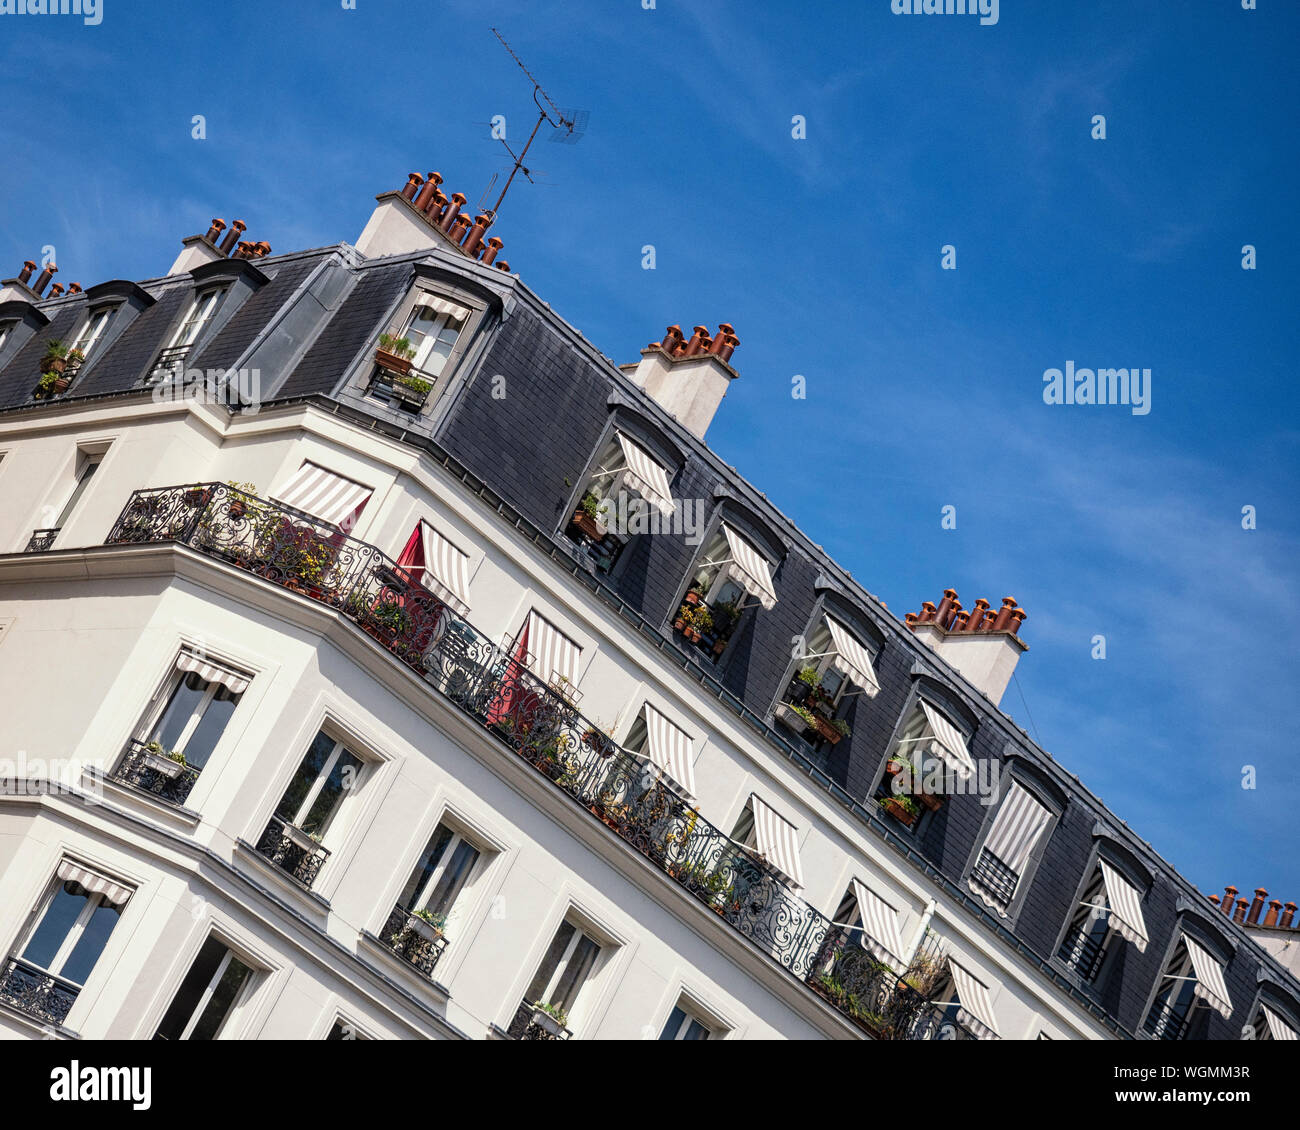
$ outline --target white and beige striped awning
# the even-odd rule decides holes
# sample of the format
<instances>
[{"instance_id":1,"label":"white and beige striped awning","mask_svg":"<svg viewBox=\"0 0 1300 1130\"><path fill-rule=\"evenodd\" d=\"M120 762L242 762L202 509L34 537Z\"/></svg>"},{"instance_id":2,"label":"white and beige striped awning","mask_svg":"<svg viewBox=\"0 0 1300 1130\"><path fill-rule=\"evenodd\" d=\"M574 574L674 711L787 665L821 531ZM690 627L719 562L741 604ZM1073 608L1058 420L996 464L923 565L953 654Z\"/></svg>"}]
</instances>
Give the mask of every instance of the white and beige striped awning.
<instances>
[{"instance_id":1,"label":"white and beige striped awning","mask_svg":"<svg viewBox=\"0 0 1300 1130\"><path fill-rule=\"evenodd\" d=\"M133 893L131 889L116 883L95 872L86 869L67 859L62 859L58 866L57 875L60 880L75 882L90 892L101 894L106 901L117 906L125 905Z\"/></svg>"},{"instance_id":2,"label":"white and beige striped awning","mask_svg":"<svg viewBox=\"0 0 1300 1130\"><path fill-rule=\"evenodd\" d=\"M1232 1006L1224 980L1222 965L1202 946L1184 932L1182 937L1190 955L1196 981L1193 991L1195 996L1203 1000L1227 1019L1231 1018Z\"/></svg>"},{"instance_id":3,"label":"white and beige striped awning","mask_svg":"<svg viewBox=\"0 0 1300 1130\"><path fill-rule=\"evenodd\" d=\"M756 795L751 795L750 801L758 850L774 867L800 887L804 886L798 847L798 837L796 828Z\"/></svg>"},{"instance_id":4,"label":"white and beige striped awning","mask_svg":"<svg viewBox=\"0 0 1300 1130\"><path fill-rule=\"evenodd\" d=\"M233 695L240 695L249 687L250 677L217 663L189 649L183 649L177 659L177 668L183 671L194 673L208 683L222 685Z\"/></svg>"},{"instance_id":5,"label":"white and beige striped awning","mask_svg":"<svg viewBox=\"0 0 1300 1130\"><path fill-rule=\"evenodd\" d=\"M647 754L652 762L666 773L683 789L690 795L694 795L694 784L692 749L692 741L687 733L670 721L651 704L645 703L644 714L648 735Z\"/></svg>"},{"instance_id":6,"label":"white and beige striped awning","mask_svg":"<svg viewBox=\"0 0 1300 1130\"><path fill-rule=\"evenodd\" d=\"M346 532L352 529L373 492L367 487L329 471L311 462L304 462L302 466L273 497L281 503L307 513Z\"/></svg>"},{"instance_id":7,"label":"white and beige striped awning","mask_svg":"<svg viewBox=\"0 0 1300 1130\"><path fill-rule=\"evenodd\" d=\"M422 548L425 564L421 582L463 615L469 611L469 557L423 519L420 524Z\"/></svg>"},{"instance_id":8,"label":"white and beige striped awning","mask_svg":"<svg viewBox=\"0 0 1300 1130\"><path fill-rule=\"evenodd\" d=\"M903 949L896 910L855 878L852 887L862 921L864 945L879 959L894 968L901 966Z\"/></svg>"},{"instance_id":9,"label":"white and beige striped awning","mask_svg":"<svg viewBox=\"0 0 1300 1130\"><path fill-rule=\"evenodd\" d=\"M413 309L412 315L408 322L408 330L415 319L415 312L424 307L432 310L438 314L444 314L462 322L469 316L469 309L423 291Z\"/></svg>"},{"instance_id":10,"label":"white and beige striped awning","mask_svg":"<svg viewBox=\"0 0 1300 1130\"><path fill-rule=\"evenodd\" d=\"M729 576L747 592L758 600L762 607L769 610L777 603L769 564L750 542L724 522L722 527L731 557L724 565Z\"/></svg>"},{"instance_id":11,"label":"white and beige striped awning","mask_svg":"<svg viewBox=\"0 0 1300 1130\"><path fill-rule=\"evenodd\" d=\"M667 469L660 464L642 447L621 432L615 432L627 464L624 476L624 483L666 514L672 514L674 510Z\"/></svg>"},{"instance_id":12,"label":"white and beige striped awning","mask_svg":"<svg viewBox=\"0 0 1300 1130\"><path fill-rule=\"evenodd\" d=\"M528 627L528 638L529 664L531 671L549 685L562 680L571 687L577 684L581 650L578 645L533 609L529 614Z\"/></svg>"},{"instance_id":13,"label":"white and beige striped awning","mask_svg":"<svg viewBox=\"0 0 1300 1130\"><path fill-rule=\"evenodd\" d=\"M845 626L829 615L825 617L831 636L835 655L832 663L853 684L857 686L869 697L874 697L880 689L869 652L850 632Z\"/></svg>"},{"instance_id":14,"label":"white and beige striped awning","mask_svg":"<svg viewBox=\"0 0 1300 1130\"><path fill-rule=\"evenodd\" d=\"M988 988L955 960L950 957L949 963L959 1003L958 1020L982 1040L1001 1039L997 1029Z\"/></svg>"},{"instance_id":15,"label":"white and beige striped awning","mask_svg":"<svg viewBox=\"0 0 1300 1130\"><path fill-rule=\"evenodd\" d=\"M960 779L967 780L974 772L974 766L962 735L944 715L922 698L920 703L938 747L937 751L942 760L953 770Z\"/></svg>"},{"instance_id":16,"label":"white and beige striped awning","mask_svg":"<svg viewBox=\"0 0 1300 1130\"><path fill-rule=\"evenodd\" d=\"M983 850L987 851L1018 877L1022 875L1030 854L1051 818L1050 812L1017 783L1013 782L988 834ZM1014 888L1010 893L991 890L984 887L977 873L970 875L968 885L985 903L1003 915L1014 893Z\"/></svg>"},{"instance_id":17,"label":"white and beige striped awning","mask_svg":"<svg viewBox=\"0 0 1300 1130\"><path fill-rule=\"evenodd\" d=\"M1141 895L1135 887L1104 859L1099 859L1110 912L1109 923L1111 928L1133 944L1140 952L1144 952L1148 942L1148 936L1140 903Z\"/></svg>"},{"instance_id":18,"label":"white and beige striped awning","mask_svg":"<svg viewBox=\"0 0 1300 1130\"><path fill-rule=\"evenodd\" d=\"M1267 1026L1273 1041L1297 1041L1297 1033L1295 1029L1266 1003L1261 1003Z\"/></svg>"}]
</instances>

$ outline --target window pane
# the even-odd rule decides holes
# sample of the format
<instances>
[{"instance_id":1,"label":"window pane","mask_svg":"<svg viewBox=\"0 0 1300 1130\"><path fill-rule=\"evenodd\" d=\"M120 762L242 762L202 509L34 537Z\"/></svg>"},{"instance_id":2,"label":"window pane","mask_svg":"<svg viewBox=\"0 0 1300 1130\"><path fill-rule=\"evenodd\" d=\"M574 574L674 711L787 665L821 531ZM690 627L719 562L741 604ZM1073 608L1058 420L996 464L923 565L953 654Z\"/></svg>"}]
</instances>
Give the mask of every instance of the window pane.
<instances>
[{"instance_id":1,"label":"window pane","mask_svg":"<svg viewBox=\"0 0 1300 1130\"><path fill-rule=\"evenodd\" d=\"M686 1019L685 1012L679 1007L674 1007L658 1039L671 1041L676 1039L677 1035Z\"/></svg>"},{"instance_id":2,"label":"window pane","mask_svg":"<svg viewBox=\"0 0 1300 1130\"><path fill-rule=\"evenodd\" d=\"M599 946L590 939L584 936L579 941L559 981L552 1002L567 1012L572 1008L595 962L599 952Z\"/></svg>"},{"instance_id":3,"label":"window pane","mask_svg":"<svg viewBox=\"0 0 1300 1130\"><path fill-rule=\"evenodd\" d=\"M79 475L74 490L62 509L55 527L62 528L76 507L99 466L99 457L95 457L86 463Z\"/></svg>"},{"instance_id":4,"label":"window pane","mask_svg":"<svg viewBox=\"0 0 1300 1130\"><path fill-rule=\"evenodd\" d=\"M63 977L78 984L84 984L103 950L120 916L120 909L112 903L103 902L95 909L80 938L58 974Z\"/></svg>"},{"instance_id":5,"label":"window pane","mask_svg":"<svg viewBox=\"0 0 1300 1130\"><path fill-rule=\"evenodd\" d=\"M214 938L208 938L205 942L193 964L183 980L155 1035L155 1039L179 1040L227 951L225 946Z\"/></svg>"},{"instance_id":6,"label":"window pane","mask_svg":"<svg viewBox=\"0 0 1300 1130\"><path fill-rule=\"evenodd\" d=\"M209 685L198 675L192 672L185 675L174 691L151 735L150 740L159 742L167 752L177 748L182 733L207 691Z\"/></svg>"},{"instance_id":7,"label":"window pane","mask_svg":"<svg viewBox=\"0 0 1300 1130\"><path fill-rule=\"evenodd\" d=\"M548 986L575 932L575 926L566 920L560 926L527 992L527 999L531 1004L540 1001Z\"/></svg>"},{"instance_id":8,"label":"window pane","mask_svg":"<svg viewBox=\"0 0 1300 1130\"><path fill-rule=\"evenodd\" d=\"M710 1034L708 1029L698 1021L691 1019L689 1025L683 1038L687 1040L707 1040Z\"/></svg>"},{"instance_id":9,"label":"window pane","mask_svg":"<svg viewBox=\"0 0 1300 1130\"><path fill-rule=\"evenodd\" d=\"M403 890L399 900L400 905L409 909L414 909L414 900L425 887L440 861L453 835L452 830L440 824L435 830L421 858Z\"/></svg>"},{"instance_id":10,"label":"window pane","mask_svg":"<svg viewBox=\"0 0 1300 1130\"><path fill-rule=\"evenodd\" d=\"M319 733L311 746L276 810L277 816L291 823L295 821L302 805L332 752L336 743L324 733Z\"/></svg>"},{"instance_id":11,"label":"window pane","mask_svg":"<svg viewBox=\"0 0 1300 1130\"><path fill-rule=\"evenodd\" d=\"M67 881L59 886L32 937L23 952L22 959L48 970L50 965L73 925L86 905L87 892L78 883Z\"/></svg>"},{"instance_id":12,"label":"window pane","mask_svg":"<svg viewBox=\"0 0 1300 1130\"><path fill-rule=\"evenodd\" d=\"M220 687L183 749L187 763L196 768L202 769L219 741L238 703L238 699L230 694L224 687Z\"/></svg>"},{"instance_id":13,"label":"window pane","mask_svg":"<svg viewBox=\"0 0 1300 1130\"><path fill-rule=\"evenodd\" d=\"M473 846L462 840L457 847L430 897L428 908L435 914L445 914L449 913L458 895L468 879L474 864L479 857L479 853Z\"/></svg>"},{"instance_id":14,"label":"window pane","mask_svg":"<svg viewBox=\"0 0 1300 1130\"><path fill-rule=\"evenodd\" d=\"M210 1040L215 1039L244 986L251 975L252 970L233 955L189 1037L190 1040Z\"/></svg>"},{"instance_id":15,"label":"window pane","mask_svg":"<svg viewBox=\"0 0 1300 1130\"><path fill-rule=\"evenodd\" d=\"M348 791L356 786L362 767L360 760L345 750L337 759L324 784L312 804L311 808L299 826L308 833L323 836L333 821Z\"/></svg>"}]
</instances>

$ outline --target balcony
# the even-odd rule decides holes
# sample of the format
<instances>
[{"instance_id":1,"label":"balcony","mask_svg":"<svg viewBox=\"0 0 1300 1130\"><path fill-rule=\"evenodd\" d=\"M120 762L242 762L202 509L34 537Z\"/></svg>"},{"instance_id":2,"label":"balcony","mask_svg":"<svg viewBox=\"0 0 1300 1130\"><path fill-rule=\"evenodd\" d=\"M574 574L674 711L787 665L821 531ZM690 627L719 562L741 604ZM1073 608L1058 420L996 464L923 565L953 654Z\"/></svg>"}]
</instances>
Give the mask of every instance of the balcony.
<instances>
[{"instance_id":1,"label":"balcony","mask_svg":"<svg viewBox=\"0 0 1300 1130\"><path fill-rule=\"evenodd\" d=\"M49 552L52 548L55 540L60 531L61 527L38 529L34 531L25 547L24 552L29 553Z\"/></svg>"},{"instance_id":2,"label":"balcony","mask_svg":"<svg viewBox=\"0 0 1300 1130\"><path fill-rule=\"evenodd\" d=\"M525 1000L517 1011L507 1030L509 1036L517 1040L569 1040L573 1034L566 1026L567 1018L561 1014L557 1017L553 1011L549 1011L537 1003L532 1003Z\"/></svg>"},{"instance_id":3,"label":"balcony","mask_svg":"<svg viewBox=\"0 0 1300 1130\"><path fill-rule=\"evenodd\" d=\"M312 836L277 816L272 817L256 845L256 850L273 864L305 887L310 888L330 853Z\"/></svg>"},{"instance_id":4,"label":"balcony","mask_svg":"<svg viewBox=\"0 0 1300 1130\"><path fill-rule=\"evenodd\" d=\"M764 860L739 847L664 779L647 779L643 761L627 752L580 714L574 702L534 675L519 658L468 623L378 549L294 509L251 496L225 484L210 483L137 491L128 501L108 537L107 544L177 543L331 608L348 619L454 705L501 740L503 751L522 759L572 802L591 815L769 958L867 1031L846 1000L834 999L809 984L835 956L825 947L838 932L829 919L794 894L785 878ZM272 819L257 849L308 886L326 855L323 848L297 843L285 822ZM547 1026L529 1015L520 1031ZM532 1035L520 1038L566 1038Z\"/></svg>"},{"instance_id":5,"label":"balcony","mask_svg":"<svg viewBox=\"0 0 1300 1130\"><path fill-rule=\"evenodd\" d=\"M192 348L191 344L162 349L146 377L144 383L148 386L173 382L183 375L187 358Z\"/></svg>"},{"instance_id":6,"label":"balcony","mask_svg":"<svg viewBox=\"0 0 1300 1130\"><path fill-rule=\"evenodd\" d=\"M1167 1000L1153 1006L1143 1027L1146 1034L1155 1040L1180 1041L1185 1039L1190 1026L1192 1007L1186 1003L1178 1005Z\"/></svg>"},{"instance_id":7,"label":"balcony","mask_svg":"<svg viewBox=\"0 0 1300 1130\"><path fill-rule=\"evenodd\" d=\"M690 646L703 652L711 659L716 660L723 654L738 623L740 615L736 607L726 603L710 605L695 590L688 592L673 621L673 631Z\"/></svg>"},{"instance_id":8,"label":"balcony","mask_svg":"<svg viewBox=\"0 0 1300 1130\"><path fill-rule=\"evenodd\" d=\"M0 1001L44 1023L62 1026L81 989L77 986L17 958L8 960L0 977Z\"/></svg>"},{"instance_id":9,"label":"balcony","mask_svg":"<svg viewBox=\"0 0 1300 1130\"><path fill-rule=\"evenodd\" d=\"M199 776L200 770L168 755L156 744L132 740L117 767L109 774L110 779L148 793L177 806L183 806Z\"/></svg>"},{"instance_id":10,"label":"balcony","mask_svg":"<svg viewBox=\"0 0 1300 1130\"><path fill-rule=\"evenodd\" d=\"M367 390L368 394L387 401L391 406L418 416L425 408L436 379L432 374L426 374L412 367L405 374L382 367L377 367Z\"/></svg>"},{"instance_id":11,"label":"balcony","mask_svg":"<svg viewBox=\"0 0 1300 1130\"><path fill-rule=\"evenodd\" d=\"M398 956L413 966L426 976L432 977L433 971L447 944L447 940L441 926L428 920L398 904L393 910L380 934L380 940Z\"/></svg>"}]
</instances>

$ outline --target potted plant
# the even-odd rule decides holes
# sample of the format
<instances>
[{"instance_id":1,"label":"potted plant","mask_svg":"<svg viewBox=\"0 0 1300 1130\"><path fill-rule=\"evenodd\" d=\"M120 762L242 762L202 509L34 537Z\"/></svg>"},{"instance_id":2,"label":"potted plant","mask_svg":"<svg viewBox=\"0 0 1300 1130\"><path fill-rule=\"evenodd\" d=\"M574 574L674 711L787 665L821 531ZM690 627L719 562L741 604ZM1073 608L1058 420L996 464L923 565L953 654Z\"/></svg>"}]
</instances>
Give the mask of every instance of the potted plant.
<instances>
[{"instance_id":1,"label":"potted plant","mask_svg":"<svg viewBox=\"0 0 1300 1130\"><path fill-rule=\"evenodd\" d=\"M607 532L606 526L600 521L601 513L600 502L592 491L586 491L572 517L572 524L588 537L595 541L603 540Z\"/></svg>"},{"instance_id":2,"label":"potted plant","mask_svg":"<svg viewBox=\"0 0 1300 1130\"><path fill-rule=\"evenodd\" d=\"M309 833L285 820L281 820L282 835L296 847L309 854L314 854L320 846L321 836L319 832Z\"/></svg>"},{"instance_id":3,"label":"potted plant","mask_svg":"<svg viewBox=\"0 0 1300 1130\"><path fill-rule=\"evenodd\" d=\"M850 733L849 727L842 719L834 718L829 718L819 713L813 713L814 726L820 737L828 742L833 746Z\"/></svg>"},{"instance_id":4,"label":"potted plant","mask_svg":"<svg viewBox=\"0 0 1300 1130\"><path fill-rule=\"evenodd\" d=\"M39 363L39 369L42 374L47 374L52 372L62 374L67 366L68 348L59 339L52 339L46 343L46 351Z\"/></svg>"},{"instance_id":5,"label":"potted plant","mask_svg":"<svg viewBox=\"0 0 1300 1130\"><path fill-rule=\"evenodd\" d=\"M144 747L143 758L146 768L169 780L176 780L187 766L184 754L179 751L167 751L159 741L152 741Z\"/></svg>"},{"instance_id":6,"label":"potted plant","mask_svg":"<svg viewBox=\"0 0 1300 1130\"><path fill-rule=\"evenodd\" d=\"M568 1019L567 1013L557 1005L543 1002L536 1002L533 1006L533 1013L532 1022L552 1036L558 1038L567 1027Z\"/></svg>"},{"instance_id":7,"label":"potted plant","mask_svg":"<svg viewBox=\"0 0 1300 1130\"><path fill-rule=\"evenodd\" d=\"M708 634L712 633L714 626L713 618L710 610L705 604L700 604L693 609L691 619L691 625L693 632L691 637L693 642L699 642L702 634Z\"/></svg>"},{"instance_id":8,"label":"potted plant","mask_svg":"<svg viewBox=\"0 0 1300 1130\"><path fill-rule=\"evenodd\" d=\"M412 360L416 352L408 339L385 333L379 336L379 346L376 352L376 363L391 373L401 376L409 375Z\"/></svg>"},{"instance_id":9,"label":"potted plant","mask_svg":"<svg viewBox=\"0 0 1300 1130\"><path fill-rule=\"evenodd\" d=\"M51 370L40 377L32 395L36 399L49 399L62 394L69 386L71 382L69 377L60 372Z\"/></svg>"},{"instance_id":10,"label":"potted plant","mask_svg":"<svg viewBox=\"0 0 1300 1130\"><path fill-rule=\"evenodd\" d=\"M370 618L385 638L390 636L399 639L405 638L410 630L410 618L403 607L394 600L382 600L370 612Z\"/></svg>"},{"instance_id":11,"label":"potted plant","mask_svg":"<svg viewBox=\"0 0 1300 1130\"><path fill-rule=\"evenodd\" d=\"M237 494L229 501L228 516L235 521L242 520L248 509L248 502L244 495L255 496L257 492L256 484L245 482L228 481L225 485Z\"/></svg>"},{"instance_id":12,"label":"potted plant","mask_svg":"<svg viewBox=\"0 0 1300 1130\"><path fill-rule=\"evenodd\" d=\"M893 777L905 771L911 776L915 777L915 769L909 760L900 755L892 755L886 763L885 772L887 776Z\"/></svg>"},{"instance_id":13,"label":"potted plant","mask_svg":"<svg viewBox=\"0 0 1300 1130\"><path fill-rule=\"evenodd\" d=\"M685 595L684 600L687 605L694 606L699 605L704 601L697 585L692 584Z\"/></svg>"},{"instance_id":14,"label":"potted plant","mask_svg":"<svg viewBox=\"0 0 1300 1130\"><path fill-rule=\"evenodd\" d=\"M423 406L432 387L432 383L424 379L408 375L395 377L392 386L393 395L406 404L418 408Z\"/></svg>"},{"instance_id":15,"label":"potted plant","mask_svg":"<svg viewBox=\"0 0 1300 1130\"><path fill-rule=\"evenodd\" d=\"M444 935L446 920L446 914L436 914L428 909L424 908L410 912L405 927L428 942L435 942Z\"/></svg>"},{"instance_id":16,"label":"potted plant","mask_svg":"<svg viewBox=\"0 0 1300 1130\"><path fill-rule=\"evenodd\" d=\"M891 795L880 799L878 803L881 808L907 826L913 825L920 814L920 807L915 799L909 796L895 796Z\"/></svg>"},{"instance_id":17,"label":"potted plant","mask_svg":"<svg viewBox=\"0 0 1300 1130\"><path fill-rule=\"evenodd\" d=\"M776 720L794 732L799 733L815 728L815 719L811 712L801 705L795 703L783 702L778 705L775 712Z\"/></svg>"},{"instance_id":18,"label":"potted plant","mask_svg":"<svg viewBox=\"0 0 1300 1130\"><path fill-rule=\"evenodd\" d=\"M612 756L615 751L614 743L600 730L594 726L587 728L583 735L583 742L599 756L604 759Z\"/></svg>"},{"instance_id":19,"label":"potted plant","mask_svg":"<svg viewBox=\"0 0 1300 1130\"><path fill-rule=\"evenodd\" d=\"M923 806L931 811L937 811L942 807L944 802L942 797L938 795L922 791L919 791L913 794L914 798Z\"/></svg>"}]
</instances>

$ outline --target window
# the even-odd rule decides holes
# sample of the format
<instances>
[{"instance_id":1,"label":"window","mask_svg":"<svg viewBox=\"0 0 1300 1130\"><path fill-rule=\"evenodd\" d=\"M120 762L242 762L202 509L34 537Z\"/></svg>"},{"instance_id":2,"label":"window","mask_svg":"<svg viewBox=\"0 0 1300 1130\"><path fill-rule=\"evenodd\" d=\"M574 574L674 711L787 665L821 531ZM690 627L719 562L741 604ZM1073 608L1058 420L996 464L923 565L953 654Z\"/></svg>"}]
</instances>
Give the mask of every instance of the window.
<instances>
[{"instance_id":1,"label":"window","mask_svg":"<svg viewBox=\"0 0 1300 1130\"><path fill-rule=\"evenodd\" d=\"M72 491L60 510L54 530L57 531L63 528L71 517L101 464L103 457L102 453L88 453L79 451L75 473L75 481Z\"/></svg>"},{"instance_id":2,"label":"window","mask_svg":"<svg viewBox=\"0 0 1300 1130\"><path fill-rule=\"evenodd\" d=\"M690 795L694 795L693 751L691 737L651 704L647 702L630 730L624 747L627 751L645 758L669 776L676 785Z\"/></svg>"},{"instance_id":3,"label":"window","mask_svg":"<svg viewBox=\"0 0 1300 1130\"><path fill-rule=\"evenodd\" d=\"M89 312L79 332L69 347L69 370L77 368L88 358L100 339L114 310L110 307ZM78 352L82 355L81 360L75 360L72 355Z\"/></svg>"},{"instance_id":4,"label":"window","mask_svg":"<svg viewBox=\"0 0 1300 1130\"><path fill-rule=\"evenodd\" d=\"M577 506L567 524L565 534L594 561L598 570L606 573L611 570L632 535L639 533L654 533L666 528L675 508L669 484L669 470L639 443L617 430L598 455L594 469L586 481Z\"/></svg>"},{"instance_id":5,"label":"window","mask_svg":"<svg viewBox=\"0 0 1300 1130\"><path fill-rule=\"evenodd\" d=\"M158 1040L213 1040L222 1037L240 1008L246 1002L255 979L255 970L216 937L210 937L204 943L194 963L184 978L155 1035Z\"/></svg>"},{"instance_id":6,"label":"window","mask_svg":"<svg viewBox=\"0 0 1300 1130\"><path fill-rule=\"evenodd\" d=\"M854 878L836 914L836 924L848 927L861 943L878 960L895 969L902 968L904 948L901 936L899 913L895 907Z\"/></svg>"},{"instance_id":7,"label":"window","mask_svg":"<svg viewBox=\"0 0 1300 1130\"><path fill-rule=\"evenodd\" d=\"M191 302L184 318L158 356L147 378L149 384L178 379L183 374L185 361L206 326L211 322L226 292L226 286L209 288L197 294Z\"/></svg>"},{"instance_id":8,"label":"window","mask_svg":"<svg viewBox=\"0 0 1300 1130\"><path fill-rule=\"evenodd\" d=\"M672 1011L660 1035L658 1040L708 1040L713 1034L708 1026L689 1012L679 1003Z\"/></svg>"},{"instance_id":9,"label":"window","mask_svg":"<svg viewBox=\"0 0 1300 1130\"><path fill-rule=\"evenodd\" d=\"M1144 1025L1145 1032L1157 1040L1184 1040L1206 1005L1215 1009L1227 1020L1233 1011L1223 976L1223 964L1199 941L1183 930L1170 954Z\"/></svg>"},{"instance_id":10,"label":"window","mask_svg":"<svg viewBox=\"0 0 1300 1130\"><path fill-rule=\"evenodd\" d=\"M443 372L460 332L469 316L468 310L455 304L425 293L417 301L398 337L407 339L414 351L412 366L430 379L436 379Z\"/></svg>"},{"instance_id":11,"label":"window","mask_svg":"<svg viewBox=\"0 0 1300 1130\"><path fill-rule=\"evenodd\" d=\"M968 881L969 888L988 905L1005 917L1036 845L1051 821L1053 814L1017 782L1012 782L993 821Z\"/></svg>"},{"instance_id":12,"label":"window","mask_svg":"<svg viewBox=\"0 0 1300 1130\"><path fill-rule=\"evenodd\" d=\"M420 520L395 563L410 579L419 583L463 616L469 612L469 556L427 522Z\"/></svg>"},{"instance_id":13,"label":"window","mask_svg":"<svg viewBox=\"0 0 1300 1130\"><path fill-rule=\"evenodd\" d=\"M1142 893L1116 866L1104 857L1099 857L1086 883L1078 905L1068 925L1057 956L1086 982L1096 981L1103 967L1113 934L1118 934L1131 943L1141 952L1145 951L1148 940L1141 904Z\"/></svg>"},{"instance_id":14,"label":"window","mask_svg":"<svg viewBox=\"0 0 1300 1130\"><path fill-rule=\"evenodd\" d=\"M731 840L761 857L797 887L803 887L803 880L798 845L798 833L796 827L755 795L751 796L732 831Z\"/></svg>"},{"instance_id":15,"label":"window","mask_svg":"<svg viewBox=\"0 0 1300 1130\"><path fill-rule=\"evenodd\" d=\"M928 1035L920 1037L930 1039L967 1039L990 1040L1000 1039L993 1012L990 989L964 966L950 956L943 958L948 976L945 989L937 994L938 1006L936 1013L922 1019L924 1025L932 1026Z\"/></svg>"},{"instance_id":16,"label":"window","mask_svg":"<svg viewBox=\"0 0 1300 1130\"><path fill-rule=\"evenodd\" d=\"M769 563L750 541L724 522L706 546L672 626L686 641L715 658L723 654L746 609L756 603L767 609L773 608L776 602Z\"/></svg>"},{"instance_id":17,"label":"window","mask_svg":"<svg viewBox=\"0 0 1300 1130\"><path fill-rule=\"evenodd\" d=\"M1300 1023L1291 1018L1291 1014L1277 1003L1261 998L1258 1002L1250 1024L1254 1040L1296 1041L1299 1037L1297 1033L1300 1028Z\"/></svg>"},{"instance_id":18,"label":"window","mask_svg":"<svg viewBox=\"0 0 1300 1130\"><path fill-rule=\"evenodd\" d=\"M15 323L14 321L7 321L0 324L0 350L3 350L4 346L7 341Z\"/></svg>"},{"instance_id":19,"label":"window","mask_svg":"<svg viewBox=\"0 0 1300 1130\"><path fill-rule=\"evenodd\" d=\"M851 731L843 718L849 700L859 694L876 695L879 689L870 652L841 621L824 614L806 640L804 653L797 659L787 688L775 711L776 720L817 748L835 745Z\"/></svg>"},{"instance_id":20,"label":"window","mask_svg":"<svg viewBox=\"0 0 1300 1130\"><path fill-rule=\"evenodd\" d=\"M526 993L526 1005L548 1004L566 1018L578 1003L584 988L590 980L601 952L601 946L572 921L564 920L558 929Z\"/></svg>"},{"instance_id":21,"label":"window","mask_svg":"<svg viewBox=\"0 0 1300 1130\"><path fill-rule=\"evenodd\" d=\"M131 894L131 890L67 859L59 863L55 877L38 906L33 925L0 976L0 1000L42 1019L61 1025L98 961Z\"/></svg>"},{"instance_id":22,"label":"window","mask_svg":"<svg viewBox=\"0 0 1300 1130\"><path fill-rule=\"evenodd\" d=\"M326 1037L326 1041L366 1041L372 1039L354 1026L351 1022L339 1017L335 1021Z\"/></svg>"},{"instance_id":23,"label":"window","mask_svg":"<svg viewBox=\"0 0 1300 1130\"><path fill-rule=\"evenodd\" d=\"M582 648L533 609L529 614L524 633L517 646L526 651L528 668L542 680L569 696L573 694L578 678Z\"/></svg>"},{"instance_id":24,"label":"window","mask_svg":"<svg viewBox=\"0 0 1300 1130\"><path fill-rule=\"evenodd\" d=\"M936 810L942 806L942 794L949 791L948 773L966 781L973 773L975 768L962 733L946 714L926 700L918 697L886 762L884 774L874 797L883 810L906 826L914 826L925 810Z\"/></svg>"}]
</instances>

